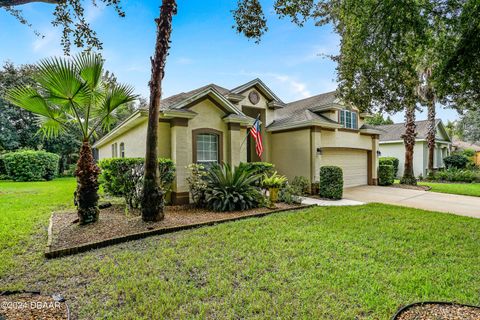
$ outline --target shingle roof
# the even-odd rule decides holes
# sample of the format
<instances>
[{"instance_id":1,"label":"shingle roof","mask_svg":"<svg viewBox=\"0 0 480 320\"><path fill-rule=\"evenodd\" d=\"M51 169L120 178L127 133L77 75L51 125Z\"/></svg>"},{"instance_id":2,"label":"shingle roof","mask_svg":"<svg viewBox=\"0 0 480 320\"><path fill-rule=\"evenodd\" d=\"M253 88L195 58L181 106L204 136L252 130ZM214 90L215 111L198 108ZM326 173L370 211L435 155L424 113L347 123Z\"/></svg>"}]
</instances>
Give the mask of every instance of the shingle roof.
<instances>
[{"instance_id":1,"label":"shingle roof","mask_svg":"<svg viewBox=\"0 0 480 320\"><path fill-rule=\"evenodd\" d=\"M284 126L288 124L293 125L304 122L313 120L326 123L327 124L338 124L334 121L311 111L308 109L324 106L328 106L336 101L335 91L333 91L304 99L288 103L283 108L276 110L276 119L267 127L271 129Z\"/></svg>"},{"instance_id":2,"label":"shingle roof","mask_svg":"<svg viewBox=\"0 0 480 320\"><path fill-rule=\"evenodd\" d=\"M212 88L216 90L221 94L225 96L226 95L231 91L227 89L222 87L215 84L208 84L208 85L201 87L197 89L186 92L184 92L168 97L164 99L161 99L161 103L160 110L169 110L171 106L172 106L201 92L209 88ZM148 110L148 107L144 108Z\"/></svg>"},{"instance_id":3,"label":"shingle roof","mask_svg":"<svg viewBox=\"0 0 480 320\"><path fill-rule=\"evenodd\" d=\"M337 124L337 122L331 120L321 115L319 115L308 110L302 110L289 115L288 117L284 117L276 120L271 123L268 127L268 129L273 129L287 125L291 125L300 124L304 122L313 120L327 124Z\"/></svg>"},{"instance_id":4,"label":"shingle roof","mask_svg":"<svg viewBox=\"0 0 480 320\"><path fill-rule=\"evenodd\" d=\"M463 141L456 139L454 139L453 142L453 146L458 149L462 150L467 149L472 149L478 152L480 151L480 146L479 144Z\"/></svg>"},{"instance_id":5,"label":"shingle roof","mask_svg":"<svg viewBox=\"0 0 480 320\"><path fill-rule=\"evenodd\" d=\"M380 135L380 141L395 141L402 140L402 136L405 132L405 123L398 123L396 124L376 126L375 127L386 132ZM426 139L428 130L428 123L427 119L422 121L416 121L416 127L417 135L416 139ZM436 119L436 127L441 121L440 119Z\"/></svg>"},{"instance_id":6,"label":"shingle roof","mask_svg":"<svg viewBox=\"0 0 480 320\"><path fill-rule=\"evenodd\" d=\"M335 102L336 98L335 93L337 92L332 91L307 98L300 100L287 103L285 107L277 111L277 117L281 118L288 117L298 112L304 111L312 108L322 106L326 106Z\"/></svg>"}]
</instances>

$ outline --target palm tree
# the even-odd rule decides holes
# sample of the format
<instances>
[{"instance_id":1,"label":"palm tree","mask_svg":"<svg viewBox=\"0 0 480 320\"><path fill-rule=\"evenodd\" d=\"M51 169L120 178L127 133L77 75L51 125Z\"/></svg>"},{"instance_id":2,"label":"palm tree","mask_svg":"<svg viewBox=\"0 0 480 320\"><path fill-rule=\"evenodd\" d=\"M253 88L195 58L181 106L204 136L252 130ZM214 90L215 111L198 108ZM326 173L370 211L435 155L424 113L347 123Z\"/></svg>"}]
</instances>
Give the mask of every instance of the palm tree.
<instances>
[{"instance_id":1,"label":"palm tree","mask_svg":"<svg viewBox=\"0 0 480 320\"><path fill-rule=\"evenodd\" d=\"M436 140L436 97L434 88L431 80L432 76L432 68L426 67L421 69L419 73L419 85L417 89L417 93L421 101L425 102L427 104L428 116L427 145L428 143L428 176L433 175L434 171L434 156Z\"/></svg>"},{"instance_id":2,"label":"palm tree","mask_svg":"<svg viewBox=\"0 0 480 320\"><path fill-rule=\"evenodd\" d=\"M95 134L97 129L109 130L116 120L115 111L118 107L135 100L137 98L133 93L133 88L127 85L106 82L102 80L104 75L103 60L99 54L83 53L72 59L62 58L51 58L40 61L36 67L36 71L32 78L36 81L36 86L29 86L21 85L8 91L6 97L12 104L37 114L42 134L48 138L55 137L74 127L78 129L82 143L75 173L77 180L77 188L75 194L75 200L80 224L87 224L97 221L99 212L98 205L98 183L97 179L100 171L94 160L90 143Z\"/></svg>"},{"instance_id":3,"label":"palm tree","mask_svg":"<svg viewBox=\"0 0 480 320\"><path fill-rule=\"evenodd\" d=\"M149 83L150 91L149 114L146 141L145 171L144 178L143 196L141 201L142 215L143 221L157 221L164 218L163 207L164 199L163 192L160 186L157 157L158 128L161 93L161 84L165 74L165 68L166 60L170 46L170 38L172 30L172 18L177 12L176 0L163 0L160 10L160 16L155 20L157 25L157 30L155 50L154 56L151 60L151 79Z\"/></svg>"},{"instance_id":4,"label":"palm tree","mask_svg":"<svg viewBox=\"0 0 480 320\"><path fill-rule=\"evenodd\" d=\"M405 156L404 173L401 179L401 184L416 185L417 183L414 172L413 163L415 142L417 134L416 129L415 118L415 112L416 108L414 103L410 103L405 109L405 132L402 136L404 141L405 149Z\"/></svg>"}]
</instances>

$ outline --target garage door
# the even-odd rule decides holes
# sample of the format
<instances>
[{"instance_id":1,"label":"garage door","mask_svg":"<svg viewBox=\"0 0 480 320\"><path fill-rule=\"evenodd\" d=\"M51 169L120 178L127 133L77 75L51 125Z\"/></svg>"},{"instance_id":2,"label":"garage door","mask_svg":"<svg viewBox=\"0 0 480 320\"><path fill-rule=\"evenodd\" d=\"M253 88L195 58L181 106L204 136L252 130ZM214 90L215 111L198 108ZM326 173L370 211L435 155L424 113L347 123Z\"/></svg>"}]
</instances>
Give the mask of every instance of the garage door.
<instances>
[{"instance_id":1,"label":"garage door","mask_svg":"<svg viewBox=\"0 0 480 320\"><path fill-rule=\"evenodd\" d=\"M322 158L321 165L332 165L341 167L343 171L344 181L344 187L350 187L368 184L368 172L367 151L363 150L343 149L324 149L322 153Z\"/></svg>"}]
</instances>

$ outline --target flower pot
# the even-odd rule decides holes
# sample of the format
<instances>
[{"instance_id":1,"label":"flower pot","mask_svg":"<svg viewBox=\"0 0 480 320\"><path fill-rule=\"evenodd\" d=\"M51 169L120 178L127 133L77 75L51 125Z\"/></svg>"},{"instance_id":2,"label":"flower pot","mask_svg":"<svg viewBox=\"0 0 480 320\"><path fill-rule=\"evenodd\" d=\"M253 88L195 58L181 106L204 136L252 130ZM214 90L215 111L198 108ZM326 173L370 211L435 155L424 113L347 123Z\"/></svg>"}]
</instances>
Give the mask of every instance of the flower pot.
<instances>
[{"instance_id":1,"label":"flower pot","mask_svg":"<svg viewBox=\"0 0 480 320\"><path fill-rule=\"evenodd\" d=\"M269 188L269 198L272 203L278 202L278 198L279 188Z\"/></svg>"}]
</instances>

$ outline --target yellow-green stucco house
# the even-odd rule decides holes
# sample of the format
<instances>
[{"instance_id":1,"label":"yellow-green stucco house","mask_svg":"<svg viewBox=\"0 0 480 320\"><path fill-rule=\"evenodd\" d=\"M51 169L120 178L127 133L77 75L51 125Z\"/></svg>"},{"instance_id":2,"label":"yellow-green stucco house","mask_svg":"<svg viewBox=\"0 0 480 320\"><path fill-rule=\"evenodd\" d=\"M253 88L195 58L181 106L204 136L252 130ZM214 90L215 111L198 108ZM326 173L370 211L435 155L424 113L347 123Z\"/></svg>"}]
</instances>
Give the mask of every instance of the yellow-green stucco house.
<instances>
[{"instance_id":1,"label":"yellow-green stucco house","mask_svg":"<svg viewBox=\"0 0 480 320\"><path fill-rule=\"evenodd\" d=\"M185 203L189 201L189 192L186 179L188 173L187 166L192 163L224 162L237 166L240 162L261 161L256 154L253 139L247 136L248 129L253 123L256 117L260 115L264 152L261 160L273 163L279 172L291 179L296 176L306 176L312 183L319 180L320 167L326 165L336 165L343 169L345 187L377 183L377 172L379 135L381 131L363 124L366 115L344 105L337 99L333 91L290 103L284 103L259 78L231 90L211 84L192 91L175 95L162 100L158 137L158 157L171 158L176 164L177 172L172 191L172 203ZM135 112L126 120L94 144L100 159L115 157L145 157L148 110L140 109Z\"/></svg>"}]
</instances>

